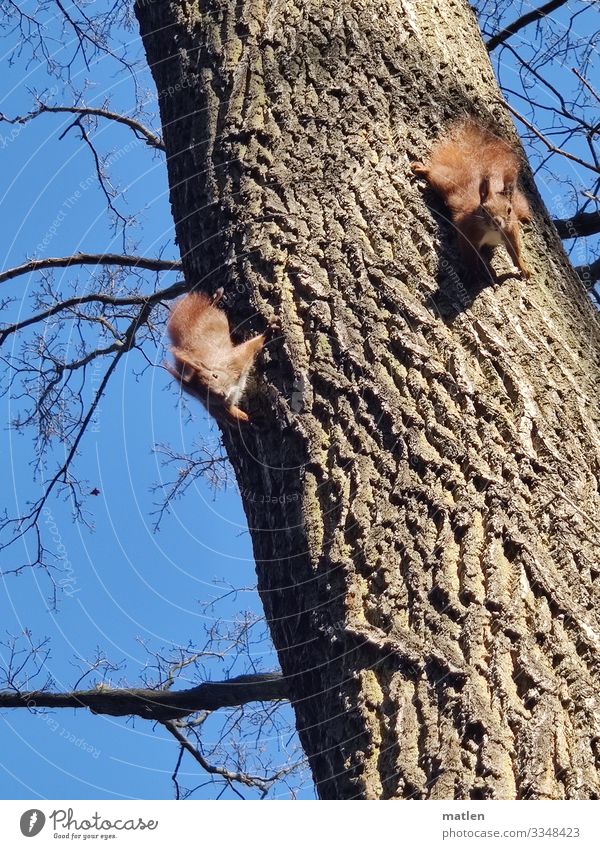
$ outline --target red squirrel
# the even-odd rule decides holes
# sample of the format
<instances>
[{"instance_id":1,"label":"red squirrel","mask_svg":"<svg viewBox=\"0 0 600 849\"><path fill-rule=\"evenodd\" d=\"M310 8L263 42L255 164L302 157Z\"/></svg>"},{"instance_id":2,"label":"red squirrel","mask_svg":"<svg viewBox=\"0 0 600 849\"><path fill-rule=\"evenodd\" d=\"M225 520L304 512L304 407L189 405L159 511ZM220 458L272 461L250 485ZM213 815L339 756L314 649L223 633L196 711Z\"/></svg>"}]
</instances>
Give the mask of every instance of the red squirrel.
<instances>
[{"instance_id":1,"label":"red squirrel","mask_svg":"<svg viewBox=\"0 0 600 849\"><path fill-rule=\"evenodd\" d=\"M471 120L462 120L453 124L446 135L437 141L432 149L428 166L419 162L411 163L412 171L424 176L432 188L441 196L451 212L452 221L457 231L460 251L468 271L473 277L478 277L483 265L488 266L480 251L502 244L525 278L529 278L530 273L521 256L520 221L531 221L531 212L526 198L517 186L520 164L517 154L508 144Z\"/></svg>"},{"instance_id":2,"label":"red squirrel","mask_svg":"<svg viewBox=\"0 0 600 849\"><path fill-rule=\"evenodd\" d=\"M266 337L263 333L238 345L234 344L231 338L228 319L224 311L217 306L224 293L221 287L212 297L199 292L190 292L178 301L172 309L167 326L172 345L170 350L174 357L174 367L167 365L168 370L186 392L200 400L216 419L223 422L250 422L249 415L237 406L244 391L248 375L256 357L263 347Z\"/></svg>"}]
</instances>

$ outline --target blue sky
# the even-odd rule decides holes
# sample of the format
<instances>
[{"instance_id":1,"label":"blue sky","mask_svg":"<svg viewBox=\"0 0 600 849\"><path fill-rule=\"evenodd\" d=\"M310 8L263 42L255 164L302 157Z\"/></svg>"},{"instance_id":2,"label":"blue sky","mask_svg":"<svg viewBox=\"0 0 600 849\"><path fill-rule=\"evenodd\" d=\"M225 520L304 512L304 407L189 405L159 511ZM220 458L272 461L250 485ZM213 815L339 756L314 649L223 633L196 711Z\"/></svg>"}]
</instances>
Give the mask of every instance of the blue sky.
<instances>
[{"instance_id":1,"label":"blue sky","mask_svg":"<svg viewBox=\"0 0 600 849\"><path fill-rule=\"evenodd\" d=\"M151 488L173 477L174 470L162 468L152 446L169 442L176 451L187 452L198 439L217 440L217 430L199 406L191 406L192 420L181 409L169 377L161 368L149 368L136 352L120 365L77 461L77 473L101 494L87 499L94 531L72 521L69 503L53 498L43 519L49 547L60 554L70 590L59 595L57 611L47 604L53 588L44 572L30 569L6 577L0 600L1 641L30 631L35 642L49 637L50 653L45 665L56 690L69 690L80 675L80 664L100 651L121 668L108 676L112 684L137 683L144 670L151 675L152 651L167 651L171 645L205 644L204 632L218 621L233 629L244 611L258 619L262 612L256 592L251 544L234 481L215 492L208 483L198 480L164 520L158 533L153 530L157 496ZM64 710L39 716L16 710L0 714L0 798L172 798L171 776L178 748L163 730L142 722ZM60 256L76 252L122 252L121 236L113 233L107 221L105 201L95 182L91 155L73 130L59 141L69 117L45 115L24 126L0 125L0 196L4 225L2 237L4 269L20 263L28 256ZM112 151L111 180L123 190L115 202L123 213L137 216L132 236L137 254L176 257L163 157L136 140L128 130L104 121L93 134L97 147L108 156ZM58 85L43 65L12 54L16 36L9 34L4 43L2 113L23 114L32 107L32 90L42 92ZM43 480L32 480L32 433L21 435L7 428L2 434L6 481L4 499L11 515L39 496ZM108 58L91 61L89 70L76 61L72 86L86 90L86 105L101 105L109 95L113 109L129 114L133 106L131 79ZM217 679L255 669L277 669L277 656L258 621L240 658L229 651L223 660L204 658L198 671L183 674L179 687L210 677ZM274 766L282 766L297 746L290 709L283 708L279 726L268 727L262 742ZM16 298L4 311L6 322L33 312L32 294L40 277L33 275L2 284L2 296ZM66 294L75 282L78 292L94 291L93 269L55 271L54 281ZM26 540L1 556L0 564L5 570L32 559L31 542ZM195 764L185 759L181 774L182 785L193 787L204 781ZM214 579L241 589L208 611L202 603L223 593ZM220 738L221 717L208 722L203 735L208 749ZM148 96L148 112L154 109L152 81L144 71L138 80ZM235 741L255 747L251 717ZM300 798L314 797L306 770L297 785ZM4 396L3 422L10 421L20 407ZM48 459L47 474L60 461L64 447L57 443ZM51 98L57 103L72 103L72 93L60 86ZM51 49L72 51L72 41L62 43L51 23L47 34L58 36ZM134 54L142 55L136 31L123 34ZM166 354L160 345L148 354L158 366ZM214 798L216 789L200 788L193 798ZM550 205L557 187L539 183ZM72 346L71 327L64 326L65 343ZM287 787L279 786L273 795L287 797ZM147 291L154 286L154 275L147 274ZM163 285L177 278L164 274ZM0 660L6 661L6 648L0 649Z\"/></svg>"}]
</instances>

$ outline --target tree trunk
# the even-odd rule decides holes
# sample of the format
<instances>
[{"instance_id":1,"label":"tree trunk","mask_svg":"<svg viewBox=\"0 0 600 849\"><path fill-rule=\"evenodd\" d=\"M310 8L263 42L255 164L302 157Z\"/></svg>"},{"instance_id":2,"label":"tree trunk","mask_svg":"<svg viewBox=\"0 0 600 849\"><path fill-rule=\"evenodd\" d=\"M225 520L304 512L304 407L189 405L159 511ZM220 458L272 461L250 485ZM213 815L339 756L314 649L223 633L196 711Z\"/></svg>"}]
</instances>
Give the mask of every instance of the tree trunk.
<instances>
[{"instance_id":1,"label":"tree trunk","mask_svg":"<svg viewBox=\"0 0 600 849\"><path fill-rule=\"evenodd\" d=\"M273 313L280 317L281 334L258 361L254 428L225 430L225 442L238 479L255 551L259 588L283 672L288 676L301 739L322 798L597 798L600 789L599 622L600 422L596 394L600 379L598 320L529 181L535 221L525 234L525 256L534 274L529 284L511 272L507 257L497 250L498 285L468 290L444 207L410 173L409 162L424 156L446 120L467 112L515 141L472 11L463 0L388 2L354 0L206 0L202 3L138 0L137 15L159 95L174 218L187 281L211 291L223 284L233 323L245 321L241 334L262 329Z\"/></svg>"}]
</instances>

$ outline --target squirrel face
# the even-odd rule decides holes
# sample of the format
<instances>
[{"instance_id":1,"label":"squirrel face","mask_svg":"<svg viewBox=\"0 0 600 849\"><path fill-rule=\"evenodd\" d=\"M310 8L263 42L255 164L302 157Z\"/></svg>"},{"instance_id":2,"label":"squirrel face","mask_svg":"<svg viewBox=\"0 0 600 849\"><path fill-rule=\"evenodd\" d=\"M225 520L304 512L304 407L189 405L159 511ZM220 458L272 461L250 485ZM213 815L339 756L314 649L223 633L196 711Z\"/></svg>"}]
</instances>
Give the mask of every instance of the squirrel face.
<instances>
[{"instance_id":1,"label":"squirrel face","mask_svg":"<svg viewBox=\"0 0 600 849\"><path fill-rule=\"evenodd\" d=\"M506 230L514 216L513 212L512 203L515 187L514 183L503 184L501 188L493 190L491 186L491 182L488 177L484 177L481 181L480 188L480 195L481 207L485 212L488 222L496 229L502 232Z\"/></svg>"},{"instance_id":2,"label":"squirrel face","mask_svg":"<svg viewBox=\"0 0 600 849\"><path fill-rule=\"evenodd\" d=\"M525 278L530 276L522 257L520 235L520 222L532 220L527 198L517 186L520 164L518 154L509 144L472 120L466 119L451 125L432 148L429 165L419 162L412 163L412 170L426 179L429 184L446 202L459 236L459 246L467 274L479 281L484 265L489 275L489 261L478 253L482 246L494 247L502 244Z\"/></svg>"}]
</instances>

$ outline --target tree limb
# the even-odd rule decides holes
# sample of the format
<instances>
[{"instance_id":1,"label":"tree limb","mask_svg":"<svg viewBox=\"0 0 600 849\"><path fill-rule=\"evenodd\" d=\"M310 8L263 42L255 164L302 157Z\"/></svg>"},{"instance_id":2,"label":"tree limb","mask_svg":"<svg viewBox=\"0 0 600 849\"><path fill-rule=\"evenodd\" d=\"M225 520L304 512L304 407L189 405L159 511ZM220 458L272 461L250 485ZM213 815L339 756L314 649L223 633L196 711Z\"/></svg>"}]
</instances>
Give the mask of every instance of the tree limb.
<instances>
[{"instance_id":1,"label":"tree limb","mask_svg":"<svg viewBox=\"0 0 600 849\"><path fill-rule=\"evenodd\" d=\"M559 234L562 239L571 239L582 236L588 236L600 233L600 211L587 213L583 212L578 213L571 218L554 220L553 222Z\"/></svg>"},{"instance_id":2,"label":"tree limb","mask_svg":"<svg viewBox=\"0 0 600 849\"><path fill-rule=\"evenodd\" d=\"M287 699L287 684L281 673L261 673L263 674L244 675L221 682L206 682L196 687L181 691L143 689L97 689L66 693L32 692L0 692L0 708L89 708L93 713L115 716L135 715L145 719L164 722L203 710L213 711L222 708L239 706L254 701L267 701Z\"/></svg>"},{"instance_id":3,"label":"tree limb","mask_svg":"<svg viewBox=\"0 0 600 849\"><path fill-rule=\"evenodd\" d=\"M524 15L517 19L498 33L490 38L486 43L486 48L490 52L500 45L507 41L511 36L528 25L544 17L554 11L567 2L567 0L548 0L550 1Z\"/></svg>"},{"instance_id":4,"label":"tree limb","mask_svg":"<svg viewBox=\"0 0 600 849\"><path fill-rule=\"evenodd\" d=\"M78 106L49 106L42 103L38 108L25 115L9 118L0 112L0 119L11 124L24 124L45 113L60 114L64 113L82 116L89 116L102 117L123 125L131 129L137 137L145 139L148 146L164 151L164 144L159 136L134 119L114 112L109 109Z\"/></svg>"},{"instance_id":5,"label":"tree limb","mask_svg":"<svg viewBox=\"0 0 600 849\"><path fill-rule=\"evenodd\" d=\"M65 257L31 260L21 265L0 273L0 283L36 270L52 268L67 267L74 265L108 265L134 267L152 271L169 271L182 269L182 264L180 260L166 260L129 255L109 254L88 254L79 253Z\"/></svg>"}]
</instances>

